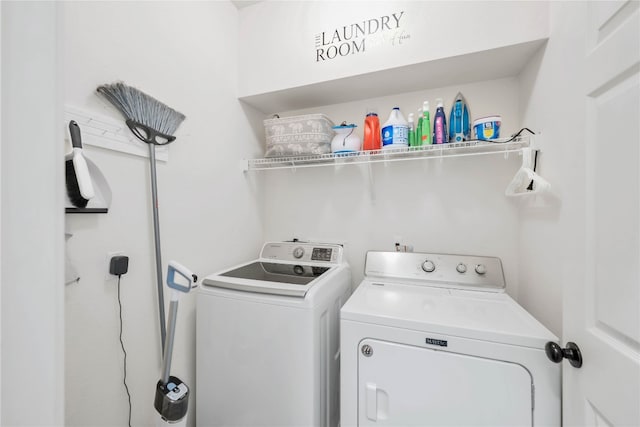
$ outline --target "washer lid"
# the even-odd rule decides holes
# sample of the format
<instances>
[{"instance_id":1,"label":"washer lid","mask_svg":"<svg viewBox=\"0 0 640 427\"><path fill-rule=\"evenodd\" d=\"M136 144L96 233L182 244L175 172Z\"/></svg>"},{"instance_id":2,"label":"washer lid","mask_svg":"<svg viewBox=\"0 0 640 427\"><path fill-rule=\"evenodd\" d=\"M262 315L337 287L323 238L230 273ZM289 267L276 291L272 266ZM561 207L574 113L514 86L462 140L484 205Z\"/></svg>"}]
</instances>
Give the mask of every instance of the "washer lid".
<instances>
[{"instance_id":1,"label":"washer lid","mask_svg":"<svg viewBox=\"0 0 640 427\"><path fill-rule=\"evenodd\" d=\"M223 272L207 276L201 283L206 286L223 288L243 291L299 297L304 297L309 288L314 284L317 279L331 269L332 267L303 265L287 263L278 263L259 261L254 261Z\"/></svg>"},{"instance_id":2,"label":"washer lid","mask_svg":"<svg viewBox=\"0 0 640 427\"><path fill-rule=\"evenodd\" d=\"M461 337L486 341L544 349L546 342L559 340L553 334L505 293L462 290L411 284L392 283L365 279L341 310L341 319Z\"/></svg>"}]
</instances>

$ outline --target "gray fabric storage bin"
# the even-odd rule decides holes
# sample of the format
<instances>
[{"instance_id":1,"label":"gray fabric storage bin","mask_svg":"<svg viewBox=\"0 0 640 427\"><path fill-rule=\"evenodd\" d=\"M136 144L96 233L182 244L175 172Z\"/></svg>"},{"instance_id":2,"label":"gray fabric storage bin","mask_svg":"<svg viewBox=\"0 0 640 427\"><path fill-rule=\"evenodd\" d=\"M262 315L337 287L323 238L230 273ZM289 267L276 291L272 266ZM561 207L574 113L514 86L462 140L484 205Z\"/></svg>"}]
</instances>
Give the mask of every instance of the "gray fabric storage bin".
<instances>
[{"instance_id":1,"label":"gray fabric storage bin","mask_svg":"<svg viewBox=\"0 0 640 427\"><path fill-rule=\"evenodd\" d=\"M332 128L334 124L325 114L310 114L290 117L268 119L264 120L266 143L265 157L280 157L314 155L326 154L331 152L331 143L334 133Z\"/></svg>"}]
</instances>

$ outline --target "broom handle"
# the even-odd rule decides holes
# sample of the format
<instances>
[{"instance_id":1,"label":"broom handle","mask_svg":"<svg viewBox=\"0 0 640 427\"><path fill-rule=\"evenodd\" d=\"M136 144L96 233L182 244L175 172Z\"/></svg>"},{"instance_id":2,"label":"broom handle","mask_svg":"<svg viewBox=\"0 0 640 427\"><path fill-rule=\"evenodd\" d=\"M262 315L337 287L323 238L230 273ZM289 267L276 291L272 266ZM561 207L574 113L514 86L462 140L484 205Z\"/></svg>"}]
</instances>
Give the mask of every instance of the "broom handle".
<instances>
[{"instance_id":1,"label":"broom handle","mask_svg":"<svg viewBox=\"0 0 640 427\"><path fill-rule=\"evenodd\" d=\"M164 357L164 351L166 336L165 314L163 288L162 265L160 243L160 237L157 194L156 160L155 157L155 144L148 144L149 149L151 178L154 228L154 235L157 284L159 313L159 317L161 336L161 342L162 354Z\"/></svg>"}]
</instances>

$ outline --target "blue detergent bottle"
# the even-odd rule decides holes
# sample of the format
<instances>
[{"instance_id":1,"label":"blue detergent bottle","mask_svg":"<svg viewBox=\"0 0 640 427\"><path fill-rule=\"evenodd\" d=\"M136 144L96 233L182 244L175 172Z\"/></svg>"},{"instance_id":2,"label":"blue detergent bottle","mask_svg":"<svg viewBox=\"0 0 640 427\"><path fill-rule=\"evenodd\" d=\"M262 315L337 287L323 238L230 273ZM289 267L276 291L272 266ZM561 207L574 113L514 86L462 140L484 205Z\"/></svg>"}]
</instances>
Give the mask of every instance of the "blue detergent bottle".
<instances>
[{"instance_id":1,"label":"blue detergent bottle","mask_svg":"<svg viewBox=\"0 0 640 427\"><path fill-rule=\"evenodd\" d=\"M446 115L444 111L443 101L442 98L437 98L436 101L437 106L436 111L434 116L433 135L433 144L443 144L448 142L447 130Z\"/></svg>"},{"instance_id":2,"label":"blue detergent bottle","mask_svg":"<svg viewBox=\"0 0 640 427\"><path fill-rule=\"evenodd\" d=\"M409 125L408 123L400 111L399 107L394 107L387 121L383 126L381 131L382 135L382 149L404 147L408 146L408 135Z\"/></svg>"}]
</instances>

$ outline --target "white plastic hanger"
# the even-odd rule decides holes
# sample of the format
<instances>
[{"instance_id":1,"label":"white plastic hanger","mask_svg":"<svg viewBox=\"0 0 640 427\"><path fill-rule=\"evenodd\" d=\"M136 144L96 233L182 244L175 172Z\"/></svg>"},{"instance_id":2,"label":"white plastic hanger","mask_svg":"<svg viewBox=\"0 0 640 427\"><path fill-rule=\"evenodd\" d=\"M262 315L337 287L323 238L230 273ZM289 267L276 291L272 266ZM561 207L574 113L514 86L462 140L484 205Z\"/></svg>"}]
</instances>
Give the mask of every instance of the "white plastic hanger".
<instances>
[{"instance_id":1,"label":"white plastic hanger","mask_svg":"<svg viewBox=\"0 0 640 427\"><path fill-rule=\"evenodd\" d=\"M551 184L539 175L533 170L532 156L533 148L522 148L522 154L523 158L521 167L516 173L514 177L507 187L505 195L509 197L517 197L529 195L534 195L551 191Z\"/></svg>"}]
</instances>

